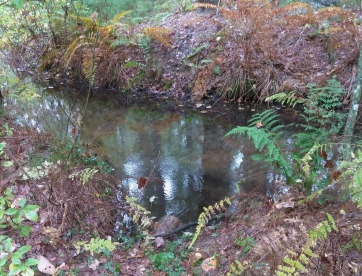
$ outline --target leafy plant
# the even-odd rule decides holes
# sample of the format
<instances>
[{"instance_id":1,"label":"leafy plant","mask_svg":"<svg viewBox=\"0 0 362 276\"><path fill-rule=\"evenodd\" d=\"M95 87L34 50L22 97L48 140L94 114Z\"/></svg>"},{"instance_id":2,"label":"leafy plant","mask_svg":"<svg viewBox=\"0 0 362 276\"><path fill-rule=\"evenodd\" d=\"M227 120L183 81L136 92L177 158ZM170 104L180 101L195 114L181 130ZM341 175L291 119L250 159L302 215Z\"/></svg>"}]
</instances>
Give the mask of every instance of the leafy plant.
<instances>
[{"instance_id":1,"label":"leafy plant","mask_svg":"<svg viewBox=\"0 0 362 276\"><path fill-rule=\"evenodd\" d=\"M149 216L150 212L140 205L136 203L136 198L126 196L126 200L129 205L129 211L131 215L132 213L132 219L134 223L138 224L142 233L142 235L145 239L147 244L150 240L154 239L153 238L149 233L148 229L151 225L153 223L153 219Z\"/></svg>"},{"instance_id":2,"label":"leafy plant","mask_svg":"<svg viewBox=\"0 0 362 276\"><path fill-rule=\"evenodd\" d=\"M166 275L180 275L185 272L185 268L181 265L181 261L180 257L183 258L188 258L187 254L180 254L175 250L181 245L179 241L166 242L167 243L163 251L158 253L152 252L154 251L149 251L147 254L150 260L151 260L152 266L154 270L162 271L166 272Z\"/></svg>"},{"instance_id":3,"label":"leafy plant","mask_svg":"<svg viewBox=\"0 0 362 276\"><path fill-rule=\"evenodd\" d=\"M110 260L110 262L104 264L104 268L111 273L113 273L114 276L120 275L121 268L121 264L118 263L113 266L113 264Z\"/></svg>"},{"instance_id":4,"label":"leafy plant","mask_svg":"<svg viewBox=\"0 0 362 276\"><path fill-rule=\"evenodd\" d=\"M28 245L23 246L16 250L15 242L9 237L5 235L0 235L0 276L4 276L19 275L20 272L23 275L34 275L34 271L30 268L40 262L37 259L31 258L26 259L24 263L22 261L24 257L23 255L27 253L32 247Z\"/></svg>"},{"instance_id":5,"label":"leafy plant","mask_svg":"<svg viewBox=\"0 0 362 276\"><path fill-rule=\"evenodd\" d=\"M227 276L238 275L242 275L242 274L245 269L245 268L241 263L240 261L236 260L233 262L235 263L230 265L230 271L226 274Z\"/></svg>"},{"instance_id":6,"label":"leafy plant","mask_svg":"<svg viewBox=\"0 0 362 276\"><path fill-rule=\"evenodd\" d=\"M6 144L5 142L1 142L0 145L0 156L4 154L4 151ZM3 161L2 164L2 166L7 167L11 166L14 164L10 161Z\"/></svg>"},{"instance_id":7,"label":"leafy plant","mask_svg":"<svg viewBox=\"0 0 362 276\"><path fill-rule=\"evenodd\" d=\"M11 227L15 229L20 231L20 237L29 236L30 232L32 228L21 223L25 220L37 221L38 219L37 210L41 207L37 205L30 205L26 204L26 198L21 198L14 200L14 197L10 188L7 188L4 193L0 198L0 229Z\"/></svg>"},{"instance_id":8,"label":"leafy plant","mask_svg":"<svg viewBox=\"0 0 362 276\"><path fill-rule=\"evenodd\" d=\"M208 224L208 223L211 219L213 217L211 216L216 214L216 211L221 212L226 210L226 208L225 204L231 205L231 202L229 197L225 197L224 199L216 203L212 206L211 205L207 208L203 206L204 211L199 215L198 222L193 238L188 248L190 249L196 241L203 227Z\"/></svg>"},{"instance_id":9,"label":"leafy plant","mask_svg":"<svg viewBox=\"0 0 362 276\"><path fill-rule=\"evenodd\" d=\"M81 249L86 250L84 251L89 251L92 256L96 253L103 253L107 251L113 252L116 248L116 246L120 243L116 242L112 242L111 240L106 239L102 239L98 237L96 238L92 238L89 242L87 241L79 241L74 244L75 248L76 248L78 253L79 253Z\"/></svg>"},{"instance_id":10,"label":"leafy plant","mask_svg":"<svg viewBox=\"0 0 362 276\"><path fill-rule=\"evenodd\" d=\"M255 242L254 238L250 237L248 237L245 239L238 237L235 242L236 245L241 247L243 252L243 254L247 254L251 249L255 243Z\"/></svg>"},{"instance_id":11,"label":"leafy plant","mask_svg":"<svg viewBox=\"0 0 362 276\"><path fill-rule=\"evenodd\" d=\"M98 171L97 169L93 168L88 168L78 171L75 172L70 175L69 178L74 180L75 179L80 179L83 185L85 185Z\"/></svg>"},{"instance_id":12,"label":"leafy plant","mask_svg":"<svg viewBox=\"0 0 362 276\"><path fill-rule=\"evenodd\" d=\"M20 237L29 236L32 228L22 223L27 219L33 221L37 221L38 219L37 211L40 207L36 205L27 205L25 199L21 198L14 200L11 189L7 188L4 193L0 198L0 229L5 229L12 228L19 231ZM38 260L32 258L26 259L24 263L22 262L24 254L28 252L31 248L29 245L23 246L16 250L15 242L8 235L0 235L0 275L17 275L21 273L24 275L34 275L34 271L30 267L38 264Z\"/></svg>"}]
</instances>

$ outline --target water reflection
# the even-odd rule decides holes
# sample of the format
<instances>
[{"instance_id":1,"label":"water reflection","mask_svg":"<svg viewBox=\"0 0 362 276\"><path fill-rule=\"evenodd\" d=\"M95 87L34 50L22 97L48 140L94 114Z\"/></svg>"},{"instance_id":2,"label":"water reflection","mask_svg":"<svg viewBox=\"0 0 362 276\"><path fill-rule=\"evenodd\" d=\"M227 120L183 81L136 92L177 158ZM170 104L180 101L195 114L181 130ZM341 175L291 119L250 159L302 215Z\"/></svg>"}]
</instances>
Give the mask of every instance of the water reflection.
<instances>
[{"instance_id":1,"label":"water reflection","mask_svg":"<svg viewBox=\"0 0 362 276\"><path fill-rule=\"evenodd\" d=\"M81 134L82 142L89 145L99 157L113 164L115 175L132 196L136 196L144 207L151 211L153 216L159 218L166 214L173 214L181 218L184 222L197 220L198 213L203 212L203 208L237 192L257 192L273 195L276 175L271 168L261 168L260 164L251 160L250 155L256 152L249 138L243 136L223 137L233 126L208 114L203 114L186 109L182 112L166 109L152 99L142 107L129 107L107 100L91 99L82 125ZM85 101L70 99L57 91L50 93L43 92L34 100L22 102L17 98L7 98L3 105L6 110L18 118L19 122L31 125L41 131L49 131L58 135L71 135L72 129L77 129L82 120L82 113ZM245 124L253 112L245 110L232 110L239 118L238 125ZM149 179L145 188L139 189L140 179Z\"/></svg>"},{"instance_id":2,"label":"water reflection","mask_svg":"<svg viewBox=\"0 0 362 276\"><path fill-rule=\"evenodd\" d=\"M115 168L115 175L120 179L131 195L137 196L141 201L143 206L152 212L153 216L159 218L166 214L173 214L185 221L195 220L204 207L238 191L245 192L273 192L274 173L270 170L261 172L260 163L256 163L249 159L250 154L254 153L254 148L249 139L243 136L229 137L223 137L232 127L202 114L192 113L165 112L161 110L141 108L107 107L98 104L97 109L91 108L90 113L85 119L82 131L82 139L93 144L99 154L112 163ZM142 178L149 179L146 186L140 190L139 184Z\"/></svg>"}]
</instances>

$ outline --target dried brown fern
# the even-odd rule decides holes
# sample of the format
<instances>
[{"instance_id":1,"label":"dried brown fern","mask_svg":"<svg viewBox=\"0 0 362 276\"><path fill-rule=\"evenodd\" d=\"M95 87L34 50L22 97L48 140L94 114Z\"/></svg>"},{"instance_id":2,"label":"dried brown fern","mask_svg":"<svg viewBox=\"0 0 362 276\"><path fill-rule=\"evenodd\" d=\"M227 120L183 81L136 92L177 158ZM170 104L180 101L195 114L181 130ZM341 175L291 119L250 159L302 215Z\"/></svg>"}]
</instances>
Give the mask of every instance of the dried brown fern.
<instances>
[{"instance_id":1,"label":"dried brown fern","mask_svg":"<svg viewBox=\"0 0 362 276\"><path fill-rule=\"evenodd\" d=\"M172 47L172 41L173 43L172 35L173 31L169 29L162 27L151 27L143 29L143 32L145 35L150 37L150 38L155 40L168 47Z\"/></svg>"},{"instance_id":2,"label":"dried brown fern","mask_svg":"<svg viewBox=\"0 0 362 276\"><path fill-rule=\"evenodd\" d=\"M100 62L100 57L95 54L95 52L90 49L87 49L83 55L82 62L82 71L85 77L91 86L95 85L94 84L96 72Z\"/></svg>"}]
</instances>

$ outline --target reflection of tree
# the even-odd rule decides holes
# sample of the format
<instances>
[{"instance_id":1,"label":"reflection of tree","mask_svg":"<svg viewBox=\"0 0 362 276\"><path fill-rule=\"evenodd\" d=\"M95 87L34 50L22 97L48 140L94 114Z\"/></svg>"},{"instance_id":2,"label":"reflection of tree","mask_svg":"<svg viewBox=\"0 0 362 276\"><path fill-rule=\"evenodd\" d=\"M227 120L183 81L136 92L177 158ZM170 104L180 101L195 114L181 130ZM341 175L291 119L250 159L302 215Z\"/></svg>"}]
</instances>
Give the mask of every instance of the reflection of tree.
<instances>
[{"instance_id":1,"label":"reflection of tree","mask_svg":"<svg viewBox=\"0 0 362 276\"><path fill-rule=\"evenodd\" d=\"M202 157L202 164L204 173L203 176L203 184L202 199L199 203L199 212L203 212L202 207L212 204L222 199L225 195L229 195L231 191L232 182L230 178L230 168L233 158L234 149L232 148L227 140L223 139L225 133L225 129L214 125L214 124L209 123L204 125L204 131L205 137L202 146L203 150Z\"/></svg>"},{"instance_id":2,"label":"reflection of tree","mask_svg":"<svg viewBox=\"0 0 362 276\"><path fill-rule=\"evenodd\" d=\"M116 168L115 174L127 184L129 190L139 195L142 199L143 206L152 211L153 215L159 218L165 214L174 214L186 222L197 219L198 214L202 207L213 204L223 198L226 194L230 194L235 191L234 186L244 172L248 169L250 165L234 161L238 154L246 154L247 150L240 146L242 140L233 137L223 138L226 130L210 121L205 124L203 118L196 116L184 116L174 113L165 113L136 108L120 111L108 110L105 115L100 112L92 115L92 122L86 119L83 135L93 137L95 130L94 125L106 125L104 132L98 131L98 139L99 149L106 152L111 162ZM142 192L138 189L137 180L141 177L148 177L152 178ZM153 196L157 197L152 204L149 200Z\"/></svg>"}]
</instances>

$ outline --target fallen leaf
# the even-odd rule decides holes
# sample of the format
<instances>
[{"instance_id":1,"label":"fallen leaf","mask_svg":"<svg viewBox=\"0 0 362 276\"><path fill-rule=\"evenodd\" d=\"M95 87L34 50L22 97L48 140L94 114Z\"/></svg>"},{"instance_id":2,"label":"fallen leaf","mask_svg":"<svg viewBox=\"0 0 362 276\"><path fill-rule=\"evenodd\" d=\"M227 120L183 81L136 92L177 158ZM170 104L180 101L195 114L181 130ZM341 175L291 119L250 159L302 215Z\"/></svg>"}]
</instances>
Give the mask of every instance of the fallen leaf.
<instances>
[{"instance_id":1,"label":"fallen leaf","mask_svg":"<svg viewBox=\"0 0 362 276\"><path fill-rule=\"evenodd\" d=\"M39 271L48 275L52 275L54 274L56 270L55 266L51 263L50 263L48 259L47 259L43 256L42 255L38 255L37 258L39 261L38 265L38 269Z\"/></svg>"},{"instance_id":2,"label":"fallen leaf","mask_svg":"<svg viewBox=\"0 0 362 276\"><path fill-rule=\"evenodd\" d=\"M334 171L330 172L330 178L334 181L338 180L340 177L342 173L341 171Z\"/></svg>"},{"instance_id":3,"label":"fallen leaf","mask_svg":"<svg viewBox=\"0 0 362 276\"><path fill-rule=\"evenodd\" d=\"M148 177L140 177L138 180L138 189L142 189L143 188L147 185L148 181Z\"/></svg>"},{"instance_id":4,"label":"fallen leaf","mask_svg":"<svg viewBox=\"0 0 362 276\"><path fill-rule=\"evenodd\" d=\"M87 266L90 268L95 271L98 267L100 263L98 259L94 259L93 262L92 262Z\"/></svg>"},{"instance_id":5,"label":"fallen leaf","mask_svg":"<svg viewBox=\"0 0 362 276\"><path fill-rule=\"evenodd\" d=\"M202 268L205 272L209 272L211 270L215 270L217 265L217 259L215 257L211 257L206 259L202 262L201 266Z\"/></svg>"},{"instance_id":6,"label":"fallen leaf","mask_svg":"<svg viewBox=\"0 0 362 276\"><path fill-rule=\"evenodd\" d=\"M287 202L283 202L276 204L276 208L278 209L287 208L294 208L294 202L292 201L285 201Z\"/></svg>"},{"instance_id":7,"label":"fallen leaf","mask_svg":"<svg viewBox=\"0 0 362 276\"><path fill-rule=\"evenodd\" d=\"M326 160L328 156L326 152L323 150L321 151L320 152L320 156L325 160Z\"/></svg>"},{"instance_id":8,"label":"fallen leaf","mask_svg":"<svg viewBox=\"0 0 362 276\"><path fill-rule=\"evenodd\" d=\"M160 246L164 246L165 242L163 238L161 237L157 237L154 241L155 244L157 248L162 247Z\"/></svg>"},{"instance_id":9,"label":"fallen leaf","mask_svg":"<svg viewBox=\"0 0 362 276\"><path fill-rule=\"evenodd\" d=\"M256 125L257 128L261 128L263 126L262 122L257 122Z\"/></svg>"},{"instance_id":10,"label":"fallen leaf","mask_svg":"<svg viewBox=\"0 0 362 276\"><path fill-rule=\"evenodd\" d=\"M334 166L333 161L331 160L326 160L324 167L325 168L333 168Z\"/></svg>"}]
</instances>

